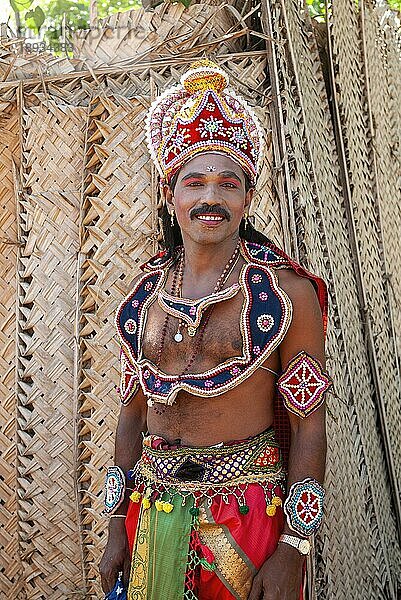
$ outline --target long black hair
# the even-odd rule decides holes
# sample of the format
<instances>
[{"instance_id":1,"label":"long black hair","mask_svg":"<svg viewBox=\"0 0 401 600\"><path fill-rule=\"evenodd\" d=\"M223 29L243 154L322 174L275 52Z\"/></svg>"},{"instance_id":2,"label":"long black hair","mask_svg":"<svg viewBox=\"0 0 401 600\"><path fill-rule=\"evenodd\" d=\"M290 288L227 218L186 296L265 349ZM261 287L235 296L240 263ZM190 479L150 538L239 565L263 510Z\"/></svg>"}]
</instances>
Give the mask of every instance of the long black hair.
<instances>
[{"instance_id":1,"label":"long black hair","mask_svg":"<svg viewBox=\"0 0 401 600\"><path fill-rule=\"evenodd\" d=\"M180 228L176 219L174 219L174 225L171 224L171 217L168 211L167 205L164 201L160 210L163 244L165 250L169 251L173 256L177 247L182 245L183 242ZM246 223L244 218L240 222L239 233L240 237L246 241L253 242L263 245L272 241L259 231L250 223L249 218ZM171 191L174 191L177 179L178 173L172 177L170 184ZM251 188L249 177L245 173L245 191L248 192Z\"/></svg>"}]
</instances>

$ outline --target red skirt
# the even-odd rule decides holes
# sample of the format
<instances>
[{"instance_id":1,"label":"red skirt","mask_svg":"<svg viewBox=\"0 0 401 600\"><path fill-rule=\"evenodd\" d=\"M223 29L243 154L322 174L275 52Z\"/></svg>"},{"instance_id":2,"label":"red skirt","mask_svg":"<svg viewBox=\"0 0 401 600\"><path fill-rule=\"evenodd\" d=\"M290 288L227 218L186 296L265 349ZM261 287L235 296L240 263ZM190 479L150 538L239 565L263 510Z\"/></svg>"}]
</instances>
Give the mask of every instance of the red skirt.
<instances>
[{"instance_id":1,"label":"red skirt","mask_svg":"<svg viewBox=\"0 0 401 600\"><path fill-rule=\"evenodd\" d=\"M132 600L247 600L255 574L276 549L284 522L282 505L283 495L283 485L269 482L268 495L263 482L251 482L239 485L237 490L230 488L206 498L195 492L183 498L174 487L168 491L168 485L157 493L151 483L139 487L133 492L126 520L126 526L132 561L128 598ZM173 450L164 440L150 436L144 442L152 447L152 452L142 454L143 472L150 474L149 459L163 472L164 457L171 468L169 453L183 449L174 445ZM205 449L187 448L181 460L197 461L206 458L208 466L213 461L215 446L209 456L205 456ZM271 450L271 429L266 444L258 445L259 435L249 439L251 443L256 441L256 460L272 456ZM229 443L234 452L225 458L238 464L237 443ZM237 442L244 445L247 465L252 464L246 441Z\"/></svg>"}]
</instances>

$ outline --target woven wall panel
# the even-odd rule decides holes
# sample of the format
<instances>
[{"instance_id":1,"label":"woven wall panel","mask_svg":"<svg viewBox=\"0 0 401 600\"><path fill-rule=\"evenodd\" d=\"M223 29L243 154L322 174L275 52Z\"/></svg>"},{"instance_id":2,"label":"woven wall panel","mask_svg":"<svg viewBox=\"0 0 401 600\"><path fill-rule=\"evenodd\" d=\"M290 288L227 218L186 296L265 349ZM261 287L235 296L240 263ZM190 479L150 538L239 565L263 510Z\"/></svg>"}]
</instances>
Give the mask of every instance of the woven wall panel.
<instances>
[{"instance_id":1,"label":"woven wall panel","mask_svg":"<svg viewBox=\"0 0 401 600\"><path fill-rule=\"evenodd\" d=\"M329 333L327 343L328 365L335 378L338 394L346 402L345 406L333 400L328 404L338 420L328 418L328 434L329 444L327 478L329 492L326 522L319 540L320 556L317 567L317 593L319 598L378 597L384 592L391 594L392 583L400 558L389 491L382 493L386 487L385 460L376 426L377 412L373 401L369 361L364 342L347 220L340 183L333 132L325 99L325 87L319 64L316 46L312 32L296 2L286 3L276 7L273 20L277 28L277 38L288 39L287 53L280 44L282 87L286 110L286 122L290 135L288 152L291 164L291 192L294 199L298 242L302 256L312 269L324 275L329 284L330 296ZM347 481L347 502L342 501L343 495L337 491ZM359 452L355 454L355 438L359 443ZM348 518L349 513L353 515L352 526ZM389 531L391 540L386 539Z\"/></svg>"},{"instance_id":2,"label":"woven wall panel","mask_svg":"<svg viewBox=\"0 0 401 600\"><path fill-rule=\"evenodd\" d=\"M394 231L399 231L401 227L401 212L400 208L401 182L401 60L396 51L398 41L395 24L389 17L384 26L376 11L367 5L365 11L364 26L366 42L366 58L365 63L368 70L369 95L372 114L373 136L372 144L374 153L377 190L386 274L389 278L389 294L394 322L396 338L398 345L398 356L401 357L401 337L399 333L401 325L401 306L399 300L401 289L401 262L399 258L401 251L401 241L399 235L394 235Z\"/></svg>"},{"instance_id":3,"label":"woven wall panel","mask_svg":"<svg viewBox=\"0 0 401 600\"><path fill-rule=\"evenodd\" d=\"M275 174L273 166L273 150L271 140L271 125L270 116L268 110L269 103L265 101L265 105L256 111L264 128L267 133L265 142L266 148L262 162L261 172L250 210L250 215L256 228L265 233L265 235L280 247L283 248L284 244L284 232L282 223L278 196L275 189Z\"/></svg>"},{"instance_id":4,"label":"woven wall panel","mask_svg":"<svg viewBox=\"0 0 401 600\"><path fill-rule=\"evenodd\" d=\"M318 569L318 597L343 599L361 590L364 597L369 598L370 582L365 582L363 574L371 561L367 549L369 537L364 526L359 532L359 525L364 521L363 499L357 458L351 462L342 463L340 456L354 456L351 449L355 435L352 428L356 420L352 412L331 401L329 405L338 422L328 418L328 445L327 486L329 490L326 521L321 535L327 540L327 545L320 544L326 568ZM299 104L299 96L304 90L297 89L298 85L288 65L288 55L284 47L279 44L278 69L281 76L280 86L285 109L285 123L288 128L287 149L290 159L291 193L296 209L297 240L302 261L324 277L330 287L329 307L330 305L327 351L333 360L328 361L328 367L334 378L338 394L349 402L349 393L345 383L348 378L345 367L344 350L336 339L341 330L332 327L338 323L337 301L333 295L331 266L322 262L323 256L321 242L323 235L322 220L314 186L314 172L305 160L305 116ZM281 6L276 4L273 8L273 19L276 29L277 39L281 41L287 34ZM335 490L338 484L337 477L350 483L346 508L341 504ZM358 523L358 527L350 529L344 510L351 512ZM305 59L307 54L299 39L297 49ZM362 548L356 555L352 550L352 541ZM313 74L308 86L319 83ZM336 189L331 176L328 181L334 193ZM339 553L342 559L333 561L333 553ZM351 544L344 545L343 539L351 539ZM352 269L349 259L344 266ZM320 140L325 148L327 142ZM297 43L292 37L292 44Z\"/></svg>"},{"instance_id":5,"label":"woven wall panel","mask_svg":"<svg viewBox=\"0 0 401 600\"><path fill-rule=\"evenodd\" d=\"M100 597L98 566L107 530L107 521L99 516L102 509L105 467L113 461L114 437L119 409L119 400L116 390L119 374L118 345L113 322L115 311L119 303L129 290L133 279L138 273L138 264L151 256L155 250L156 205L152 185L152 172L145 145L143 123L149 103L147 96L127 99L121 96L95 98L91 104L86 158L83 227L81 295L81 330L82 372L80 409L80 457L81 467L80 480L82 499L85 550L89 584L89 594Z\"/></svg>"},{"instance_id":6,"label":"woven wall panel","mask_svg":"<svg viewBox=\"0 0 401 600\"><path fill-rule=\"evenodd\" d=\"M76 448L74 399L76 392L74 336L76 303L79 199L80 176L83 154L83 113L81 109L58 108L52 101L23 110L24 144L23 180L32 192L23 194L21 218L24 247L21 251L20 266L21 287L19 331L19 379L18 396L19 476L20 496L19 529L26 592L29 598L65 598L72 594L77 598L84 598L83 570L78 509L76 498Z\"/></svg>"},{"instance_id":7,"label":"woven wall panel","mask_svg":"<svg viewBox=\"0 0 401 600\"><path fill-rule=\"evenodd\" d=\"M64 57L57 57L49 52L28 53L22 54L21 49L23 41L20 37L7 40L5 44L0 43L0 82L16 82L34 77L41 77L52 74L58 76L83 69L83 62L76 59L71 59Z\"/></svg>"},{"instance_id":8,"label":"woven wall panel","mask_svg":"<svg viewBox=\"0 0 401 600\"><path fill-rule=\"evenodd\" d=\"M383 27L382 37L384 46L384 63L387 68L386 73L386 80L383 84L388 86L387 100L388 104L388 115L386 127L388 138L387 155L390 162L390 175L392 182L392 188L389 196L381 195L380 204L382 215L384 245L387 259L387 268L389 273L395 331L399 361L401 359L401 262L399 258L401 254L401 243L400 236L396 235L394 231L399 231L401 226L400 221L401 217L398 198L401 190L401 76L400 48L401 44L400 35L392 18L388 27ZM382 118L387 114L381 111ZM380 162L381 171L384 164ZM391 128L391 137L388 132Z\"/></svg>"},{"instance_id":9,"label":"woven wall panel","mask_svg":"<svg viewBox=\"0 0 401 600\"><path fill-rule=\"evenodd\" d=\"M0 396L1 400L0 423L0 565L0 590L9 596L18 592L21 575L21 564L18 551L17 480L16 462L17 458L16 431L16 401L15 390L16 344L16 316L15 309L17 290L16 268L17 263L18 234L16 217L17 211L13 173L13 161L19 161L19 126L15 98L13 103L5 103L0 118L0 179L2 183L0 190L0 315Z\"/></svg>"},{"instance_id":10,"label":"woven wall panel","mask_svg":"<svg viewBox=\"0 0 401 600\"><path fill-rule=\"evenodd\" d=\"M213 43L220 54L239 50L236 33L246 28L245 23L238 19L239 13L225 3L219 6L210 6L207 2L200 4L193 4L186 10L182 3L170 4L162 4L153 11L133 10L114 14L103 21L97 30L78 30L73 35L74 56L92 67L107 65L123 65L135 58L150 62L157 62L164 57L177 58L177 48L180 55L187 60L192 56L199 56L201 46L209 50Z\"/></svg>"},{"instance_id":11,"label":"woven wall panel","mask_svg":"<svg viewBox=\"0 0 401 600\"><path fill-rule=\"evenodd\" d=\"M367 72L373 137L371 151L374 170L377 204L375 212L379 226L380 245L383 273L377 279L385 294L377 299L375 326L378 356L382 359L379 363L380 377L383 387L387 393L384 397L396 480L401 483L401 440L398 432L401 425L401 386L397 341L395 337L397 331L400 343L399 331L396 325L400 323L401 308L395 294L401 290L401 264L400 257L401 247L400 236L394 236L394 231L399 231L401 227L401 153L400 145L401 129L394 128L394 94L400 104L401 94L401 57L399 63L399 69L394 72L396 88L389 94L387 90L392 89L387 79L388 67L386 58L387 50L383 33L375 10L367 6L364 13L365 65ZM382 333L383 312L387 315L388 331L386 338ZM365 244L369 244L370 232L366 231L368 238ZM392 364L392 374L387 367ZM398 378L394 376L398 369ZM397 566L401 568L401 562ZM368 293L373 290L369 288Z\"/></svg>"},{"instance_id":12,"label":"woven wall panel","mask_svg":"<svg viewBox=\"0 0 401 600\"><path fill-rule=\"evenodd\" d=\"M377 375L376 402L378 414L383 413L388 432L387 442L393 459L395 483L400 482L401 456L401 440L399 435L401 399L400 382L397 373L396 347L392 332L389 308L390 297L386 279L381 216L379 209L379 183L375 166L375 159L380 150L375 141L370 142L371 128L369 121L372 98L377 111L377 92L370 94L370 85L366 86L361 73L368 77L372 67L374 74L376 57L372 63L372 51L363 48L364 35L360 17L351 1L342 0L333 5L333 50L338 66L336 81L340 95L338 102L340 108L342 132L347 154L352 197L352 217L357 240L362 282L366 305L362 307L367 324L367 335L374 359L371 366ZM367 47L376 45L376 17L365 11L364 27L368 23L370 34ZM399 552L393 548L387 555L394 573L401 573ZM389 517L379 529L380 536L391 526ZM383 511L378 505L377 510L380 525ZM377 452L372 452L372 459L377 461ZM398 204L401 198L398 190ZM378 476L382 469L376 469ZM378 486L378 495L382 488Z\"/></svg>"},{"instance_id":13,"label":"woven wall panel","mask_svg":"<svg viewBox=\"0 0 401 600\"><path fill-rule=\"evenodd\" d=\"M76 191L80 189L79 168L82 163L82 149L83 139L82 134L77 138L77 130L82 129L82 111L71 111L70 106L64 106L54 102L45 103L45 107L42 103L31 107L29 115L30 122L24 119L26 134L26 144L29 149L35 146L37 154L27 156L23 184L25 188L30 188L32 194L47 191L59 191L66 192L70 190ZM45 100L37 95L39 100Z\"/></svg>"}]
</instances>

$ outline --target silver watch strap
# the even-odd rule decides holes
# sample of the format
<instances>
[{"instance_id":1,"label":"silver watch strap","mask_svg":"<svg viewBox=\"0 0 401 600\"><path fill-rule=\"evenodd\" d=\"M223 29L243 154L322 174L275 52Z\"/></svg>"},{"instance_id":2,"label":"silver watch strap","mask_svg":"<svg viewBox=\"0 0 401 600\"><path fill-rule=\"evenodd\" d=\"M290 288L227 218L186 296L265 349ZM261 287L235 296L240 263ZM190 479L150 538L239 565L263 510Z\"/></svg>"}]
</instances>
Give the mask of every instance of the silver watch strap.
<instances>
[{"instance_id":1,"label":"silver watch strap","mask_svg":"<svg viewBox=\"0 0 401 600\"><path fill-rule=\"evenodd\" d=\"M308 539L298 537L285 534L282 534L279 539L279 542L288 544L297 549L300 554L304 556L310 553L310 543Z\"/></svg>"},{"instance_id":2,"label":"silver watch strap","mask_svg":"<svg viewBox=\"0 0 401 600\"><path fill-rule=\"evenodd\" d=\"M298 549L299 543L305 538L302 538L285 534L282 534L279 539L279 543L280 542L286 543Z\"/></svg>"}]
</instances>

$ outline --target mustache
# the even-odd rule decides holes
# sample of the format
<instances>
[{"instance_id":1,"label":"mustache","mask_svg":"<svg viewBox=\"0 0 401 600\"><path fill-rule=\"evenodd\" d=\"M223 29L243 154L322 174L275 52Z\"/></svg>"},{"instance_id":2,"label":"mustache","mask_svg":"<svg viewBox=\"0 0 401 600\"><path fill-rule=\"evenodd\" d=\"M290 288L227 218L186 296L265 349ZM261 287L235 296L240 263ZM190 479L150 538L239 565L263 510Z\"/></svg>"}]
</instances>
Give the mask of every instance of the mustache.
<instances>
[{"instance_id":1,"label":"mustache","mask_svg":"<svg viewBox=\"0 0 401 600\"><path fill-rule=\"evenodd\" d=\"M197 215L204 214L217 214L223 216L227 221L231 221L231 216L228 212L223 206L219 205L213 205L203 204L202 206L193 208L190 212L190 217L192 221Z\"/></svg>"}]
</instances>

